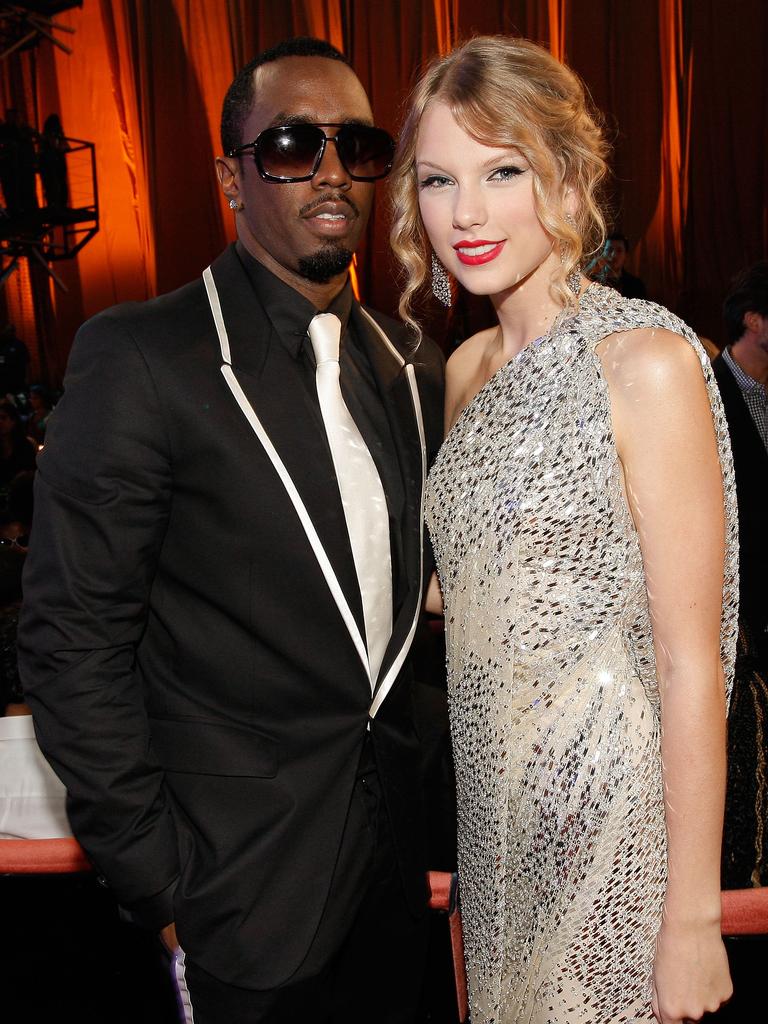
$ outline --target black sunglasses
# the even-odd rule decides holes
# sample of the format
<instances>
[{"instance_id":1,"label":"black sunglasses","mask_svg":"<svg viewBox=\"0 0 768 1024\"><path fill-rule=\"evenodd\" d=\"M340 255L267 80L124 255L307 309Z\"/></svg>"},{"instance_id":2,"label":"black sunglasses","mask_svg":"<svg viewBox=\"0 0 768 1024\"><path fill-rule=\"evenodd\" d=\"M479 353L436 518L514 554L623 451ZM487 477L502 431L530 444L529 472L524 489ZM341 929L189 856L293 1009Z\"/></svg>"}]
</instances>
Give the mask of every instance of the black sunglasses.
<instances>
[{"instance_id":1,"label":"black sunglasses","mask_svg":"<svg viewBox=\"0 0 768 1024\"><path fill-rule=\"evenodd\" d=\"M335 142L339 159L352 180L365 182L381 179L390 172L394 156L394 142L389 133L380 128L352 123L299 123L269 128L261 132L253 142L230 151L227 155L234 158L251 149L260 176L267 182L290 183L310 180L318 170L328 142ZM328 127L339 129L335 136L327 136L323 130Z\"/></svg>"}]
</instances>

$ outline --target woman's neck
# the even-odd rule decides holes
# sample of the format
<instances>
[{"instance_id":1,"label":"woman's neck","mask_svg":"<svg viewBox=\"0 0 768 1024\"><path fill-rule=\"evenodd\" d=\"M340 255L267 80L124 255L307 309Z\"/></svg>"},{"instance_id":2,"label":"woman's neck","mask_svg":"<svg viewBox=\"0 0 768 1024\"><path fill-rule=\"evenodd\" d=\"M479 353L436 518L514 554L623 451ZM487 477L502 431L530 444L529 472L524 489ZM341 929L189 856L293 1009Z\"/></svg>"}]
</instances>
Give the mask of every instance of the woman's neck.
<instances>
[{"instance_id":1,"label":"woman's neck","mask_svg":"<svg viewBox=\"0 0 768 1024\"><path fill-rule=\"evenodd\" d=\"M524 280L507 291L491 297L501 330L501 349L505 360L511 359L534 340L547 334L564 308L552 294L551 284L553 272L557 265L557 258L551 255Z\"/></svg>"}]
</instances>

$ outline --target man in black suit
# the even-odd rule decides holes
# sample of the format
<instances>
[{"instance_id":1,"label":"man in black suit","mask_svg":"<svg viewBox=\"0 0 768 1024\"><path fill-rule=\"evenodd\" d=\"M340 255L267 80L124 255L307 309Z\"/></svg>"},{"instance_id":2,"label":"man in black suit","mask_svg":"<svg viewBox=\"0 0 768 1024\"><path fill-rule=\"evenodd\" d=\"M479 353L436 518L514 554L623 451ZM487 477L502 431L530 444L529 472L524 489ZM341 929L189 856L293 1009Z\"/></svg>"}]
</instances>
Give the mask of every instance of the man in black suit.
<instances>
[{"instance_id":1,"label":"man in black suit","mask_svg":"<svg viewBox=\"0 0 768 1024\"><path fill-rule=\"evenodd\" d=\"M297 39L262 54L238 75L225 98L217 175L235 213L239 239L198 280L167 296L106 311L81 328L39 466L34 533L25 582L22 670L41 745L68 788L72 827L99 871L134 919L181 943L176 966L183 998L195 1022L411 1021L420 983L426 898L408 654L420 609L426 566L422 553L422 497L426 468L441 439L442 357L429 342L417 348L400 324L363 308L352 295L347 269L370 212L375 181L389 170L392 140L376 128L362 85L339 52L317 40ZM317 348L318 324L335 324L338 360ZM368 461L350 477L344 444L351 439L352 457ZM346 423L329 422L328 403Z\"/></svg>"},{"instance_id":2,"label":"man in black suit","mask_svg":"<svg viewBox=\"0 0 768 1024\"><path fill-rule=\"evenodd\" d=\"M768 713L768 534L766 527L766 495L768 488L768 262L763 261L742 272L734 281L723 306L729 344L713 364L728 423L733 452L739 514L740 630L733 694L729 714L729 752L723 858L723 885L729 889L768 884L768 800L759 779L764 769L766 750L762 723Z\"/></svg>"}]
</instances>

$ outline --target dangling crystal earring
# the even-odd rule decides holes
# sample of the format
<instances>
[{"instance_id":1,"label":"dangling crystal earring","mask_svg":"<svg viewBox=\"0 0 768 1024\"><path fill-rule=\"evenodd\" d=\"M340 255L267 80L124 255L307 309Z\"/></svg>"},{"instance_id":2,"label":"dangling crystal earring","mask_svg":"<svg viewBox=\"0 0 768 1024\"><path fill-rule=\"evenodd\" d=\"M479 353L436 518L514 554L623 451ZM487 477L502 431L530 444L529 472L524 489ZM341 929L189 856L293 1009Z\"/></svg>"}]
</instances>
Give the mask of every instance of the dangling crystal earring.
<instances>
[{"instance_id":1,"label":"dangling crystal earring","mask_svg":"<svg viewBox=\"0 0 768 1024\"><path fill-rule=\"evenodd\" d=\"M578 298L581 288L581 277L580 268L578 265L570 271L566 278L566 284L569 290ZM576 223L574 217L569 213L565 215L565 221L571 228L576 229ZM565 245L561 246L560 258L562 264L566 264Z\"/></svg>"},{"instance_id":2,"label":"dangling crystal earring","mask_svg":"<svg viewBox=\"0 0 768 1024\"><path fill-rule=\"evenodd\" d=\"M433 251L431 258L432 286L432 291L436 299L446 307L450 307L452 302L452 294L450 280L446 270Z\"/></svg>"},{"instance_id":3,"label":"dangling crystal earring","mask_svg":"<svg viewBox=\"0 0 768 1024\"><path fill-rule=\"evenodd\" d=\"M570 291L577 297L580 295L581 287L581 276L579 268L575 268L567 275L566 284Z\"/></svg>"}]
</instances>

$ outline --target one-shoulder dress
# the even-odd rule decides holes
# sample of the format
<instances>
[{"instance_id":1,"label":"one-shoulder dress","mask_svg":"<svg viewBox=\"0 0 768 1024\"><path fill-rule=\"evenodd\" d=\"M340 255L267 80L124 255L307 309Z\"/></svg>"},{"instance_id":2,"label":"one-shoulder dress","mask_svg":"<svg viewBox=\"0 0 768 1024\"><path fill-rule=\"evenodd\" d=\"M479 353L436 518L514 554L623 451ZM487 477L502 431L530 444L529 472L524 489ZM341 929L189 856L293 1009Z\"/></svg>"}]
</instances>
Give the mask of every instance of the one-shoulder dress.
<instances>
[{"instance_id":1,"label":"one-shoulder dress","mask_svg":"<svg viewBox=\"0 0 768 1024\"><path fill-rule=\"evenodd\" d=\"M449 700L459 808L459 883L472 1024L625 1024L652 1021L650 978L666 883L666 839L662 787L659 699L645 579L638 537L625 500L611 422L609 396L596 346L610 334L637 328L664 328L682 335L699 355L712 409L724 485L726 541L721 651L727 681L732 678L737 616L737 523L733 470L726 421L707 357L692 331L664 308L592 283L581 298L579 308L497 371L467 406L447 436L428 478L426 513L445 604Z\"/></svg>"}]
</instances>

